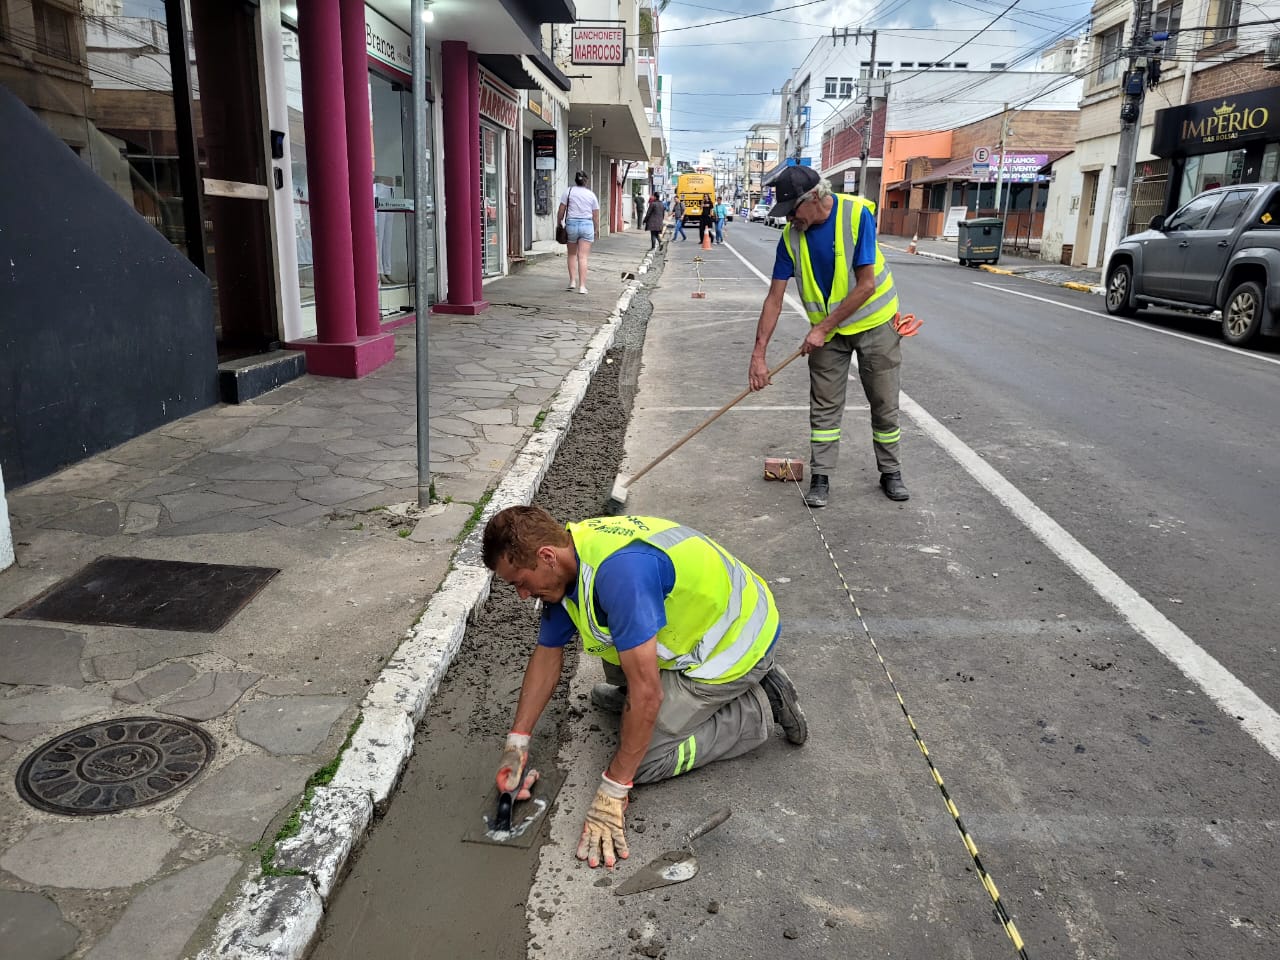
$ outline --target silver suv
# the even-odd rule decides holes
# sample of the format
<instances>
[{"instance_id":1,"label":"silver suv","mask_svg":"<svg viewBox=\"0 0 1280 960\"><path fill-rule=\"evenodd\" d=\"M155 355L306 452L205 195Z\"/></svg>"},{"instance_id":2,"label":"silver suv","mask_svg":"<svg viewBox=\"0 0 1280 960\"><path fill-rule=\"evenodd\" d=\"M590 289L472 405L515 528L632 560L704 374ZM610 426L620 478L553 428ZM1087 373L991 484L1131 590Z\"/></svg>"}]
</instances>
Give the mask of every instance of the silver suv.
<instances>
[{"instance_id":1,"label":"silver suv","mask_svg":"<svg viewBox=\"0 0 1280 960\"><path fill-rule=\"evenodd\" d=\"M1280 334L1280 183L1265 183L1216 188L1195 197L1169 217L1157 216L1150 221L1149 230L1123 238L1108 264L1105 305L1109 314L1131 316L1141 307L1155 306L1208 314L1222 310L1222 337L1231 344L1244 345L1259 335Z\"/></svg>"}]
</instances>

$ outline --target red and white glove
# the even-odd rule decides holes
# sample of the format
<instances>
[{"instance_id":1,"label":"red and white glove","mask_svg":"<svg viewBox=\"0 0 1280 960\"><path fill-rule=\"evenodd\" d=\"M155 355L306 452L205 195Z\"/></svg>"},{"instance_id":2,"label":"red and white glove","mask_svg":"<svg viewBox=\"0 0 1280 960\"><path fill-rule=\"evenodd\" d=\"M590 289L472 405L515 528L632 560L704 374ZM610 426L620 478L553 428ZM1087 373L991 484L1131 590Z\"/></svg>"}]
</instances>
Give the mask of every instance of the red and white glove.
<instances>
[{"instance_id":1,"label":"red and white glove","mask_svg":"<svg viewBox=\"0 0 1280 960\"><path fill-rule=\"evenodd\" d=\"M591 868L599 866L602 861L607 868L612 868L619 858L626 859L630 855L624 829L624 814L628 804L628 793L633 784L623 784L609 778L606 771L602 776L602 781L586 818L576 853L578 859L587 861Z\"/></svg>"},{"instance_id":2,"label":"red and white glove","mask_svg":"<svg viewBox=\"0 0 1280 960\"><path fill-rule=\"evenodd\" d=\"M519 787L515 800L526 800L530 798L532 786L536 783L540 775L536 770L527 770L531 735L514 731L508 734L495 779L499 792L515 791ZM523 783L520 779L523 774Z\"/></svg>"}]
</instances>

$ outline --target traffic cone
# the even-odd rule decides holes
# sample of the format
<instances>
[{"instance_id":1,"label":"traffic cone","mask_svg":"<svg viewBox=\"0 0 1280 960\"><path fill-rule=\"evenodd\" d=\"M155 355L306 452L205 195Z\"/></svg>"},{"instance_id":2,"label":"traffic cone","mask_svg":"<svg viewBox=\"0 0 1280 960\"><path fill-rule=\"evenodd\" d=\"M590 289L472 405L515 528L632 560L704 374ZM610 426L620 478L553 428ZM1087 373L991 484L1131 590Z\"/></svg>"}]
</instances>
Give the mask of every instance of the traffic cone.
<instances>
[{"instance_id":1,"label":"traffic cone","mask_svg":"<svg viewBox=\"0 0 1280 960\"><path fill-rule=\"evenodd\" d=\"M909 254L917 254L918 234L914 234L909 244L906 251Z\"/></svg>"},{"instance_id":2,"label":"traffic cone","mask_svg":"<svg viewBox=\"0 0 1280 960\"><path fill-rule=\"evenodd\" d=\"M712 249L712 239L711 235L712 231L710 227L703 230L703 237L701 246L703 250L708 250Z\"/></svg>"}]
</instances>

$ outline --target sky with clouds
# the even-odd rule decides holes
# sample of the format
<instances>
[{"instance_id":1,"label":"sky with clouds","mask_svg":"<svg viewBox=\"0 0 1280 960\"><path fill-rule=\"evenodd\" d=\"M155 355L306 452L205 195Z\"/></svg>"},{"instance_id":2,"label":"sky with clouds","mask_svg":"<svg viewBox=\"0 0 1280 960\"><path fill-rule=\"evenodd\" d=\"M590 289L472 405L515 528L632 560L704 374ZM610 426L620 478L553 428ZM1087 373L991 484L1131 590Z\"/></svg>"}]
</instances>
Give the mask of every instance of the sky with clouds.
<instances>
[{"instance_id":1,"label":"sky with clouds","mask_svg":"<svg viewBox=\"0 0 1280 960\"><path fill-rule=\"evenodd\" d=\"M773 95L803 61L815 43L836 27L903 30L909 28L955 40L957 47L1010 6L1011 0L688 0L672 0L660 15L659 72L671 75L671 155L677 159L695 160L701 150L728 150L742 143L752 122L779 120L780 99ZM1087 23L1090 0L1019 0L992 27L1015 31L1027 51L1045 46L1075 24Z\"/></svg>"}]
</instances>

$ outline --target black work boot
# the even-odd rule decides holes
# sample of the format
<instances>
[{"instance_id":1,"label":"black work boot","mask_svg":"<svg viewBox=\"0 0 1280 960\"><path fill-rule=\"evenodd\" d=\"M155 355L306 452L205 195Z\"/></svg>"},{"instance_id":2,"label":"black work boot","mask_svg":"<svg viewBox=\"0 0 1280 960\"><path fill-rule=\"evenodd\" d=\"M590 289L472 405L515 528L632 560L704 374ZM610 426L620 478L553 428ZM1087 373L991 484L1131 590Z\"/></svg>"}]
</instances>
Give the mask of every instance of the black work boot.
<instances>
[{"instance_id":1,"label":"black work boot","mask_svg":"<svg viewBox=\"0 0 1280 960\"><path fill-rule=\"evenodd\" d=\"M769 700L774 721L781 725L788 741L797 745L803 744L807 739L808 732L806 719L798 703L798 695L794 685L784 670L775 664L761 680L761 684Z\"/></svg>"},{"instance_id":2,"label":"black work boot","mask_svg":"<svg viewBox=\"0 0 1280 960\"><path fill-rule=\"evenodd\" d=\"M902 480L900 471L890 473L882 473L879 481L885 496L894 501L907 501L910 497L909 493Z\"/></svg>"},{"instance_id":3,"label":"black work boot","mask_svg":"<svg viewBox=\"0 0 1280 960\"><path fill-rule=\"evenodd\" d=\"M829 480L827 475L814 473L811 478L811 483L808 491L804 498L806 503L811 507L819 508L827 506L829 494Z\"/></svg>"}]
</instances>

